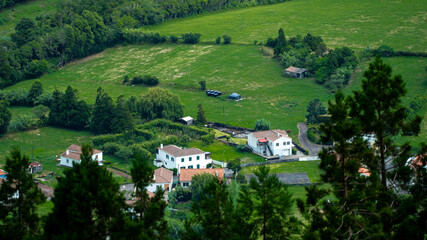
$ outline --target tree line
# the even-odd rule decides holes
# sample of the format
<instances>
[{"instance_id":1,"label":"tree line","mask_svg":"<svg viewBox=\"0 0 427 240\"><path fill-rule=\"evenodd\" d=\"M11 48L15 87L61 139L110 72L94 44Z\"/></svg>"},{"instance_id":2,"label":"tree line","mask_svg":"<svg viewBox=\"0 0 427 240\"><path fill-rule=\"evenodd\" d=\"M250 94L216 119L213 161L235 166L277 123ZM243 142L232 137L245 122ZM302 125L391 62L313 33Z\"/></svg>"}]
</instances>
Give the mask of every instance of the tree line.
<instances>
[{"instance_id":1,"label":"tree line","mask_svg":"<svg viewBox=\"0 0 427 240\"><path fill-rule=\"evenodd\" d=\"M0 88L4 88L26 79L36 78L73 60L88 56L119 43L136 41L153 42L159 43L166 41L166 37L158 34L135 34L122 30L137 28L143 26L156 24L171 18L179 18L198 14L202 12L242 6L272 4L282 2L286 0L263 0L249 1L225 0L203 1L199 0L171 1L138 0L134 1L124 0L115 1L111 0L102 1L98 0L89 1L81 0L60 1L58 11L52 14L39 16L34 19L22 18L15 27L15 32L11 35L11 39L0 39ZM196 33L189 33L182 36L185 43L196 43L201 36ZM173 36L169 39L173 42L178 41L178 36Z\"/></svg>"}]
</instances>

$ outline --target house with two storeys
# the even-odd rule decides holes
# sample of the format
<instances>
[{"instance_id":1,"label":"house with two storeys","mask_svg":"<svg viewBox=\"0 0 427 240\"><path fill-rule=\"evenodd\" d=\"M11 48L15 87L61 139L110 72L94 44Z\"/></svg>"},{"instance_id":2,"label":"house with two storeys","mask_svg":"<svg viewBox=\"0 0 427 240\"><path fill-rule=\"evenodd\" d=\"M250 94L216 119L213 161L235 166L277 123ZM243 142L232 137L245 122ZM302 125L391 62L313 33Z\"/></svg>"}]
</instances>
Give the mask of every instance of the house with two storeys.
<instances>
[{"instance_id":1,"label":"house with two storeys","mask_svg":"<svg viewBox=\"0 0 427 240\"><path fill-rule=\"evenodd\" d=\"M270 130L253 132L248 135L248 145L253 151L266 156L275 156L282 157L292 155L292 146L293 148L292 139L288 135L285 130L275 129L277 130Z\"/></svg>"},{"instance_id":2,"label":"house with two storeys","mask_svg":"<svg viewBox=\"0 0 427 240\"><path fill-rule=\"evenodd\" d=\"M154 165L158 167L162 166L169 169L175 169L173 168L182 169L205 169L208 164L212 163L211 153L203 151L197 148L185 148L179 147L175 145L168 145L164 146L161 144L156 151L156 158L154 161Z\"/></svg>"}]
</instances>

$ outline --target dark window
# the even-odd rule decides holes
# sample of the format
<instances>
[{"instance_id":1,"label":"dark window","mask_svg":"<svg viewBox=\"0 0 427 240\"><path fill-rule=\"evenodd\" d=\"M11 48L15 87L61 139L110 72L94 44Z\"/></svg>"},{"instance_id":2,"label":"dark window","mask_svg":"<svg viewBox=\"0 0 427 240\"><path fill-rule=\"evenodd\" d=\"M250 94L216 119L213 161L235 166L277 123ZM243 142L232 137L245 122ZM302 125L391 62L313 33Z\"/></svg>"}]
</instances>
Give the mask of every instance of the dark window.
<instances>
[{"instance_id":1,"label":"dark window","mask_svg":"<svg viewBox=\"0 0 427 240\"><path fill-rule=\"evenodd\" d=\"M279 143L276 143L276 146L279 146Z\"/></svg>"},{"instance_id":2,"label":"dark window","mask_svg":"<svg viewBox=\"0 0 427 240\"><path fill-rule=\"evenodd\" d=\"M184 162L184 158L181 158L181 162Z\"/></svg>"},{"instance_id":3,"label":"dark window","mask_svg":"<svg viewBox=\"0 0 427 240\"><path fill-rule=\"evenodd\" d=\"M185 167L181 167L181 169L185 169Z\"/></svg>"},{"instance_id":4,"label":"dark window","mask_svg":"<svg viewBox=\"0 0 427 240\"><path fill-rule=\"evenodd\" d=\"M200 169L200 165L198 163L197 165L197 169Z\"/></svg>"},{"instance_id":5,"label":"dark window","mask_svg":"<svg viewBox=\"0 0 427 240\"><path fill-rule=\"evenodd\" d=\"M166 153L166 158L169 159L169 155L167 154Z\"/></svg>"},{"instance_id":6,"label":"dark window","mask_svg":"<svg viewBox=\"0 0 427 240\"><path fill-rule=\"evenodd\" d=\"M192 157L189 157L189 161L192 161Z\"/></svg>"},{"instance_id":7,"label":"dark window","mask_svg":"<svg viewBox=\"0 0 427 240\"><path fill-rule=\"evenodd\" d=\"M197 156L197 160L200 160L200 156Z\"/></svg>"},{"instance_id":8,"label":"dark window","mask_svg":"<svg viewBox=\"0 0 427 240\"><path fill-rule=\"evenodd\" d=\"M193 169L193 165L189 165L188 168L189 169Z\"/></svg>"},{"instance_id":9,"label":"dark window","mask_svg":"<svg viewBox=\"0 0 427 240\"><path fill-rule=\"evenodd\" d=\"M171 161L174 162L174 157L171 157Z\"/></svg>"}]
</instances>

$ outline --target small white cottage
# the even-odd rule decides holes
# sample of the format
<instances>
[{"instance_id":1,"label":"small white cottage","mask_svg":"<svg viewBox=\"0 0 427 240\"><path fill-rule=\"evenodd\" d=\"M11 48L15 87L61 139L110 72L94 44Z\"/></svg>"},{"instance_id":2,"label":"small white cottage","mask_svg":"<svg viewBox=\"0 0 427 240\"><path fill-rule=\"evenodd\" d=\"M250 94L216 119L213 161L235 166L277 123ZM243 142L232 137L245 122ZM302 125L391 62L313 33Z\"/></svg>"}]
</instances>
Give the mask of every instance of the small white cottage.
<instances>
[{"instance_id":1,"label":"small white cottage","mask_svg":"<svg viewBox=\"0 0 427 240\"><path fill-rule=\"evenodd\" d=\"M164 146L161 143L161 147L157 148L156 154L156 158L154 161L154 165L159 166L157 167L163 166L169 169L177 168L184 169L205 169L208 164L213 162L212 161L210 152L205 152L197 148L182 148L175 145L168 145Z\"/></svg>"},{"instance_id":2,"label":"small white cottage","mask_svg":"<svg viewBox=\"0 0 427 240\"><path fill-rule=\"evenodd\" d=\"M165 168L161 167L162 168L159 168L154 171L153 182L148 186L146 187L147 191L154 193L157 189L158 187L161 188L166 191L170 191L173 183L173 171L169 170Z\"/></svg>"},{"instance_id":3,"label":"small white cottage","mask_svg":"<svg viewBox=\"0 0 427 240\"><path fill-rule=\"evenodd\" d=\"M73 162L78 163L78 165L81 161L81 156L82 152L81 150L81 146L73 144L64 152L64 153L59 156L61 156L60 161L60 165L64 166L73 167ZM102 164L103 156L103 152L99 150L95 149L93 151L92 160L97 161L100 165Z\"/></svg>"},{"instance_id":4,"label":"small white cottage","mask_svg":"<svg viewBox=\"0 0 427 240\"><path fill-rule=\"evenodd\" d=\"M248 135L248 146L254 151L263 155L268 156L280 156L278 157L288 156L292 154L292 139L290 138L285 130L275 129L277 130L272 130L253 132Z\"/></svg>"}]
</instances>

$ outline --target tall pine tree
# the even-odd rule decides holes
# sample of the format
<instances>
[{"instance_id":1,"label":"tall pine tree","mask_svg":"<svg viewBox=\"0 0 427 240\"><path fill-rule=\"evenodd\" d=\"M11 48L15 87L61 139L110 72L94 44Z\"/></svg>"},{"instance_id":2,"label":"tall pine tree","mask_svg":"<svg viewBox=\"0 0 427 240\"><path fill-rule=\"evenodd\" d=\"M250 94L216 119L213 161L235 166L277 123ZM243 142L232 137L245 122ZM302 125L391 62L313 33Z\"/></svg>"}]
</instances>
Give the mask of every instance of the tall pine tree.
<instances>
[{"instance_id":1,"label":"tall pine tree","mask_svg":"<svg viewBox=\"0 0 427 240\"><path fill-rule=\"evenodd\" d=\"M98 134L104 134L112 132L112 120L115 115L115 111L113 101L103 89L100 86L97 91L97 95L96 100L93 111L91 120L90 127L92 131Z\"/></svg>"},{"instance_id":2,"label":"tall pine tree","mask_svg":"<svg viewBox=\"0 0 427 240\"><path fill-rule=\"evenodd\" d=\"M20 148L14 147L6 158L6 163L3 169L8 173L6 180L0 179L2 182L0 189L0 239L24 239L30 237L32 237L40 231L40 219L39 219L36 205L44 202L45 198L40 189L35 185L31 174L27 172L30 161L28 157L21 154Z\"/></svg>"},{"instance_id":3,"label":"tall pine tree","mask_svg":"<svg viewBox=\"0 0 427 240\"><path fill-rule=\"evenodd\" d=\"M124 96L119 96L116 101L116 103L114 109L114 116L112 120L111 127L112 132L115 133L120 133L126 131L132 130L133 128L133 122L132 115L126 102L123 97Z\"/></svg>"}]
</instances>

